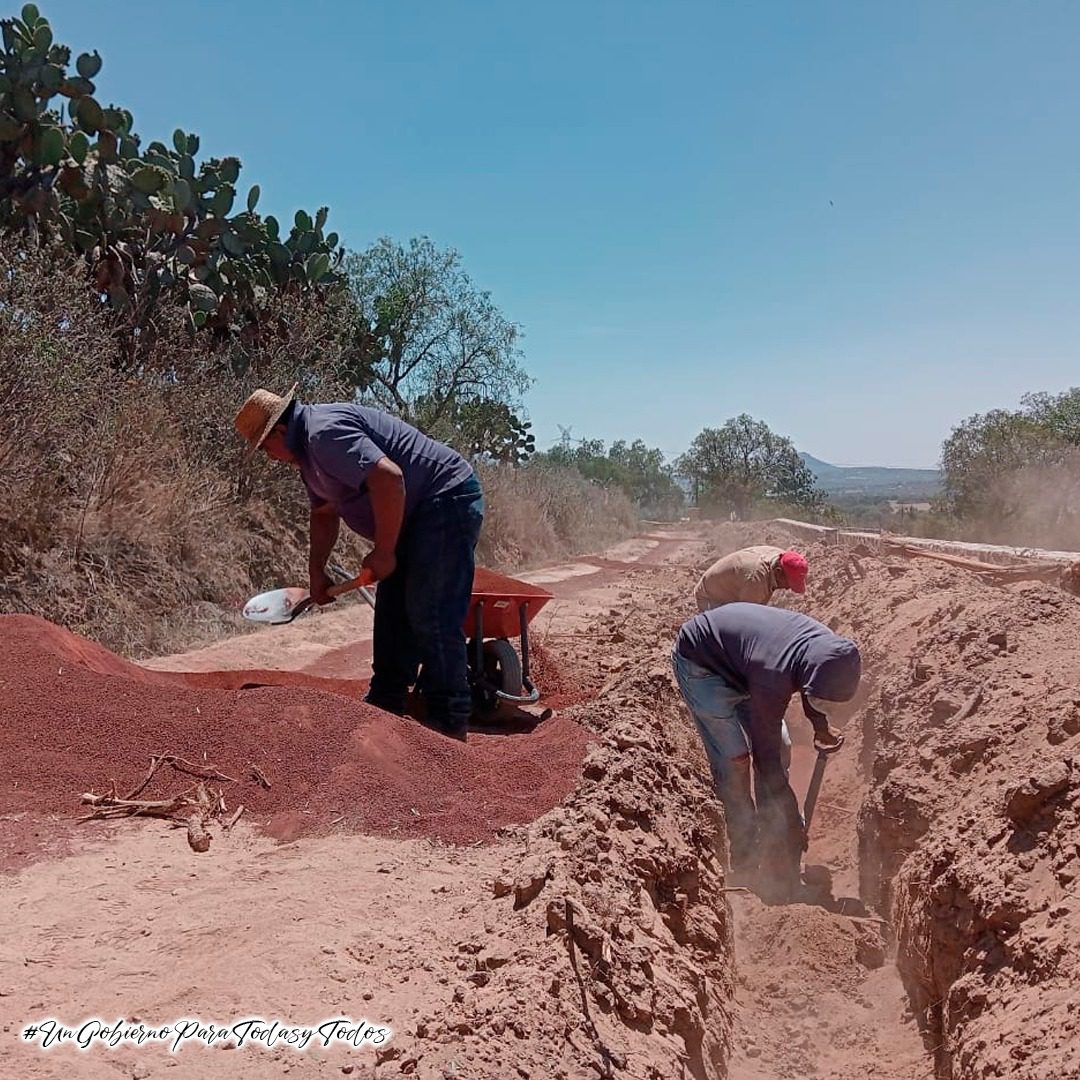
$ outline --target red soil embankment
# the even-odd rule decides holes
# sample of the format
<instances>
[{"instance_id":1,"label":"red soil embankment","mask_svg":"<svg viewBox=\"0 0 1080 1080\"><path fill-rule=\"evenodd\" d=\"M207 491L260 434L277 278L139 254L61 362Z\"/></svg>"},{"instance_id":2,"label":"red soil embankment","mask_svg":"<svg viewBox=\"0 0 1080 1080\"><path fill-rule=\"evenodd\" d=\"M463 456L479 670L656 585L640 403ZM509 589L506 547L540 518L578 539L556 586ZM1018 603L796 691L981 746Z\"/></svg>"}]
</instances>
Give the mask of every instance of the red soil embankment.
<instances>
[{"instance_id":1,"label":"red soil embankment","mask_svg":"<svg viewBox=\"0 0 1080 1080\"><path fill-rule=\"evenodd\" d=\"M242 804L280 836L324 831L332 823L358 831L467 843L491 839L502 826L530 821L561 801L575 785L589 735L570 720L554 717L527 733L471 733L467 745L449 740L408 719L397 718L358 702L361 683L282 672L235 672L182 675L144 670L69 632L29 615L0 617L0 750L8 773L0 795L0 812L79 814L82 791L106 791L113 779L122 795L143 779L152 755L170 753L214 766L239 783L223 785L230 805ZM162 769L142 797L153 798L179 790L189 782ZM267 791L249 778L253 763L271 781Z\"/></svg>"}]
</instances>

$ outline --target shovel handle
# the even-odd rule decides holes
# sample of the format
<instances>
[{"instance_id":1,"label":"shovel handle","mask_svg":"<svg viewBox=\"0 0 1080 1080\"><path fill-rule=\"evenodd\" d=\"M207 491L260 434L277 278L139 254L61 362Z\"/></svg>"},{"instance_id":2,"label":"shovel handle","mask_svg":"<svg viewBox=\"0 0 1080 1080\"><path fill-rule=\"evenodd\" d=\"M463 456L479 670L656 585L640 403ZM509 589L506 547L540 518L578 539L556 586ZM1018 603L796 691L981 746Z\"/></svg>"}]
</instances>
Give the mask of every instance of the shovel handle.
<instances>
[{"instance_id":1,"label":"shovel handle","mask_svg":"<svg viewBox=\"0 0 1080 1080\"><path fill-rule=\"evenodd\" d=\"M372 600L366 587L375 584L375 577L370 571L365 569L356 577L336 585L331 586L327 591L330 596L335 598L352 591L359 589L364 593L364 597L370 604Z\"/></svg>"},{"instance_id":2,"label":"shovel handle","mask_svg":"<svg viewBox=\"0 0 1080 1080\"><path fill-rule=\"evenodd\" d=\"M804 828L808 833L810 827L827 764L830 756L827 752L819 749L803 807L803 816Z\"/></svg>"}]
</instances>

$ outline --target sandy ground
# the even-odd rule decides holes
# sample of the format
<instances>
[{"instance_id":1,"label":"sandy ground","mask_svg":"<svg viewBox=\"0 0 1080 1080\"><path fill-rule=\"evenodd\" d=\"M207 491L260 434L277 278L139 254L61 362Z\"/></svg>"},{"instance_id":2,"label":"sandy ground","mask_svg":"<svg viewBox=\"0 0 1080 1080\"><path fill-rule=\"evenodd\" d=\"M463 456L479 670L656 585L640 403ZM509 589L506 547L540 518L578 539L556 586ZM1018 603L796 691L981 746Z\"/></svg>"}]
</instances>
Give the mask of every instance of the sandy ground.
<instances>
[{"instance_id":1,"label":"sandy ground","mask_svg":"<svg viewBox=\"0 0 1080 1080\"><path fill-rule=\"evenodd\" d=\"M372 611L361 599L349 598L302 616L297 622L279 627L268 627L191 652L144 661L150 669L180 671L216 671L265 668L333 675L349 673L355 679L369 675ZM659 533L649 534L620 543L592 560L573 561L516 575L522 580L549 588L557 597L530 625L535 638L543 643L550 635L579 630L617 601L627 571L637 566L691 565L708 544L700 532L672 529ZM342 667L343 652L350 661Z\"/></svg>"},{"instance_id":2,"label":"sandy ground","mask_svg":"<svg viewBox=\"0 0 1080 1080\"><path fill-rule=\"evenodd\" d=\"M313 1046L302 1055L291 1049L255 1048L231 1052L204 1048L193 1035L176 1056L160 1045L84 1053L64 1045L48 1051L9 1040L24 1023L51 1015L73 1026L87 1018L124 1019L156 1025L188 1016L228 1027L245 1016L309 1026L340 1016L391 1027L406 1044L419 1016L432 1016L452 1001L463 941L488 937L483 905L503 854L497 847L445 850L432 845L350 836L279 845L242 827L220 843L212 858L197 858L155 824L128 825L109 842L58 862L38 863L1 893L8 933L0 950L0 1016L5 1037L5 1075L26 1077L129 1076L253 1078L294 1072L298 1076L331 1076L359 1061L374 1064L377 1049L359 1052L350 1045Z\"/></svg>"}]
</instances>

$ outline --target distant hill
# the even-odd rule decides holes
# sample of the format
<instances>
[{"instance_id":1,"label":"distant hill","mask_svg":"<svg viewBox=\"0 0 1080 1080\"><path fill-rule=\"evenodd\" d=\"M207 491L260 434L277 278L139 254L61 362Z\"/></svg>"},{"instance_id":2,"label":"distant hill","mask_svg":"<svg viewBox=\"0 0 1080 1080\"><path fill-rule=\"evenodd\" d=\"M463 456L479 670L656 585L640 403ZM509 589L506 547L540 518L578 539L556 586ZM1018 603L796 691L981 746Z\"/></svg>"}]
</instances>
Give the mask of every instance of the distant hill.
<instances>
[{"instance_id":1,"label":"distant hill","mask_svg":"<svg viewBox=\"0 0 1080 1080\"><path fill-rule=\"evenodd\" d=\"M821 489L830 495L838 496L842 495L868 497L878 497L903 501L925 501L939 494L941 486L941 473L935 469L912 469L881 467L849 467L832 465L801 452L800 457L813 473Z\"/></svg>"}]
</instances>

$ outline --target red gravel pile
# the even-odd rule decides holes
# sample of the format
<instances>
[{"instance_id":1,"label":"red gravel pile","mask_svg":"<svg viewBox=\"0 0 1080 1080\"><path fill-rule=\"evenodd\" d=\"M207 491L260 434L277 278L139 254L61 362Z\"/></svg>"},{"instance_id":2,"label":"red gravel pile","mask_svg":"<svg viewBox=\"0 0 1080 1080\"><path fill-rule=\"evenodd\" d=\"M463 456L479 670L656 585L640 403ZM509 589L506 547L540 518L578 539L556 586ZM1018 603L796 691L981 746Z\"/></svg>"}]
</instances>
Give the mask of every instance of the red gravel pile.
<instances>
[{"instance_id":1,"label":"red gravel pile","mask_svg":"<svg viewBox=\"0 0 1080 1080\"><path fill-rule=\"evenodd\" d=\"M0 814L16 812L80 814L80 793L106 790L113 779L122 795L143 779L153 754L170 753L213 765L240 783L224 785L230 806L243 803L259 822L271 819L274 833L291 836L327 830L331 822L360 831L467 843L490 838L503 825L530 821L562 800L575 785L589 735L569 720L556 716L527 734L471 734L467 745L446 739L410 720L393 717L344 695L357 691L346 682L282 673L231 673L191 676L146 671L89 642L33 616L2 616L0 624L0 752L6 770L0 790ZM176 792L187 780L162 769L142 797L153 798ZM249 778L252 763L270 780L267 791ZM284 685L240 687L272 680Z\"/></svg>"},{"instance_id":2,"label":"red gravel pile","mask_svg":"<svg viewBox=\"0 0 1080 1080\"><path fill-rule=\"evenodd\" d=\"M598 681L589 673L565 662L557 662L544 645L530 643L530 670L533 683L539 688L541 695L540 705L560 709L583 703L593 697L598 687Z\"/></svg>"}]
</instances>

